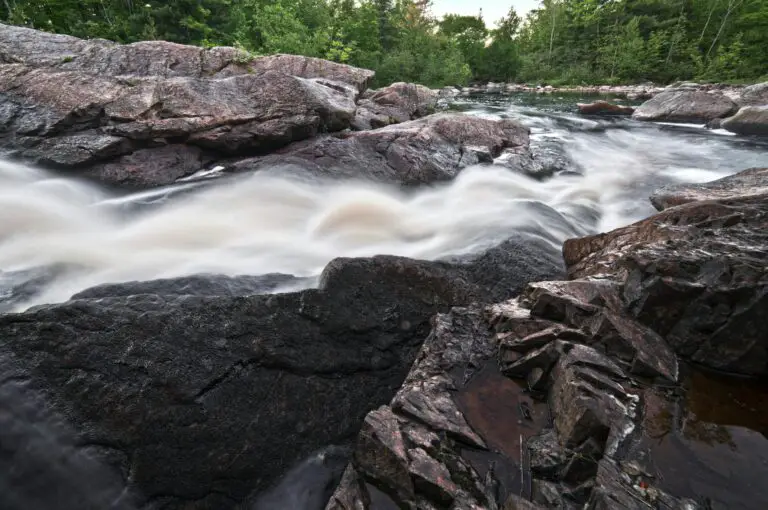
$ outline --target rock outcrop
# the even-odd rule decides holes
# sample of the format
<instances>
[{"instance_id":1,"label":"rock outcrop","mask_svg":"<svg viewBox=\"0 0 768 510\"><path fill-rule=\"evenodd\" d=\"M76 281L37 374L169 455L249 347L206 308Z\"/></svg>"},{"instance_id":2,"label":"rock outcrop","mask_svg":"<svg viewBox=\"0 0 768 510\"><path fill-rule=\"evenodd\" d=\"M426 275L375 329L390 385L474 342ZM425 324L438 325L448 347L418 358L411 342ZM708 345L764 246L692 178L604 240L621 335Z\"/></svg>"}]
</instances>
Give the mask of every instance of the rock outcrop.
<instances>
[{"instance_id":1,"label":"rock outcrop","mask_svg":"<svg viewBox=\"0 0 768 510\"><path fill-rule=\"evenodd\" d=\"M768 101L760 106L747 106L743 107L734 115L722 121L721 127L727 130L738 134L749 135L759 135L768 136Z\"/></svg>"},{"instance_id":2,"label":"rock outcrop","mask_svg":"<svg viewBox=\"0 0 768 510\"><path fill-rule=\"evenodd\" d=\"M768 196L768 168L752 168L724 178L700 184L684 184L668 186L655 191L649 199L657 210L662 211L669 208L688 203L715 200L729 200L752 197Z\"/></svg>"},{"instance_id":3,"label":"rock outcrop","mask_svg":"<svg viewBox=\"0 0 768 510\"><path fill-rule=\"evenodd\" d=\"M339 137L328 136L294 144L267 156L239 161L228 167L230 171L246 171L270 167L276 164L295 164L312 175L341 178L362 178L382 182L408 185L423 184L449 180L455 177L462 168L479 163L490 163L505 150L511 150L529 156L529 129L511 120L496 121L462 114L435 114L424 118L370 131L352 132Z\"/></svg>"},{"instance_id":4,"label":"rock outcrop","mask_svg":"<svg viewBox=\"0 0 768 510\"><path fill-rule=\"evenodd\" d=\"M719 92L707 92L696 89L679 88L667 90L655 96L638 107L632 116L636 119L650 121L689 122L706 122L713 119L727 117L737 111L738 107L734 101Z\"/></svg>"},{"instance_id":5,"label":"rock outcrop","mask_svg":"<svg viewBox=\"0 0 768 510\"><path fill-rule=\"evenodd\" d=\"M430 89L421 85L399 82L377 90L367 92L359 102L357 112L352 124L353 129L360 130L368 130L408 121L434 113L437 104L438 94Z\"/></svg>"},{"instance_id":6,"label":"rock outcrop","mask_svg":"<svg viewBox=\"0 0 768 510\"><path fill-rule=\"evenodd\" d=\"M768 105L768 82L762 82L764 83L755 84L744 88L737 100L738 106L759 106Z\"/></svg>"},{"instance_id":7,"label":"rock outcrop","mask_svg":"<svg viewBox=\"0 0 768 510\"><path fill-rule=\"evenodd\" d=\"M294 463L321 447L348 442L359 430L366 412L388 402L400 385L429 329L429 319L437 312L447 312L452 306L506 299L523 288L527 280L561 276L561 260L531 243L510 241L480 256L444 262L430 262L387 256L364 259L338 259L330 263L320 277L319 288L276 295L255 295L295 281L285 275L239 278L206 276L102 286L84 291L65 304L36 307L24 313L0 315L0 361L12 358L14 364L0 363L0 380L18 382L40 394L44 406L60 414L72 437L71 456L87 452L96 467L112 474L108 490L120 489L135 508L231 508L255 491L262 491ZM9 507L24 506L27 496L10 490L0 498L22 498ZM68 491L57 470L50 483ZM32 476L45 467L33 463L28 469ZM276 495L254 498L263 502Z\"/></svg>"},{"instance_id":8,"label":"rock outcrop","mask_svg":"<svg viewBox=\"0 0 768 510\"><path fill-rule=\"evenodd\" d=\"M604 101L597 101L592 103L578 103L577 106L579 113L586 115L632 115L636 109L628 106L624 106Z\"/></svg>"},{"instance_id":9,"label":"rock outcrop","mask_svg":"<svg viewBox=\"0 0 768 510\"><path fill-rule=\"evenodd\" d=\"M686 403L678 397L685 359L716 369L747 375L768 375L768 321L768 236L768 194L760 192L768 183L765 170L751 170L718 183L667 191L680 197L669 209L634 225L605 234L567 241L563 250L571 280L532 283L515 299L484 307L454 308L450 313L438 315L407 379L392 401L367 415L350 463L326 510L389 508L453 509L644 509L656 506L680 510L710 509L710 487L676 494L667 476L669 470L657 434L662 421L677 434L669 408L685 409ZM713 504L728 505L730 476L722 478L724 493ZM685 476L699 476L694 468Z\"/></svg>"}]
</instances>

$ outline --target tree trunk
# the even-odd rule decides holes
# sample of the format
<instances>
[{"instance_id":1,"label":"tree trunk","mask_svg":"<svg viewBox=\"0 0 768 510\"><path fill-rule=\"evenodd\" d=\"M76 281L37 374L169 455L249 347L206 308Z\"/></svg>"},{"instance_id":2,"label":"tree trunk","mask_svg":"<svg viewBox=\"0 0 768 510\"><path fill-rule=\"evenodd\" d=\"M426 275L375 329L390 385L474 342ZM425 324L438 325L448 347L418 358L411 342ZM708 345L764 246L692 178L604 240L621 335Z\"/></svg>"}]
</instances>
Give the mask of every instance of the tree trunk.
<instances>
[{"instance_id":1,"label":"tree trunk","mask_svg":"<svg viewBox=\"0 0 768 510\"><path fill-rule=\"evenodd\" d=\"M549 51L548 60L549 65L551 65L551 61L553 48L553 43L555 31L556 23L556 11L555 9L557 4L553 0L552 4L552 25L550 37Z\"/></svg>"},{"instance_id":2,"label":"tree trunk","mask_svg":"<svg viewBox=\"0 0 768 510\"><path fill-rule=\"evenodd\" d=\"M712 51L720 37L728 19L732 11L739 6L742 2L742 0L729 0L728 8L724 17L721 23L718 31L706 55L707 60L709 58Z\"/></svg>"},{"instance_id":3,"label":"tree trunk","mask_svg":"<svg viewBox=\"0 0 768 510\"><path fill-rule=\"evenodd\" d=\"M712 0L710 8L707 19L700 35L698 43L700 44L702 41L704 36L712 17L714 11L720 0Z\"/></svg>"}]
</instances>

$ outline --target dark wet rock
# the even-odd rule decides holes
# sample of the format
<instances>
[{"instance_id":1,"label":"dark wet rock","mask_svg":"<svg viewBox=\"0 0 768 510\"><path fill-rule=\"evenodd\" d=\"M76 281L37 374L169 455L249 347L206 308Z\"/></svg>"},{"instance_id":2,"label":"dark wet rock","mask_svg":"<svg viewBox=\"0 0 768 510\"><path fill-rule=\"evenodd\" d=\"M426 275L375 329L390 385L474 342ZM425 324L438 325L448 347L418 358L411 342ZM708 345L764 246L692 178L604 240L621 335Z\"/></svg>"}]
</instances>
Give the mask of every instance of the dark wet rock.
<instances>
[{"instance_id":1,"label":"dark wet rock","mask_svg":"<svg viewBox=\"0 0 768 510\"><path fill-rule=\"evenodd\" d=\"M728 184L720 189L725 199L694 202L667 209L648 219L610 233L565 242L564 255L572 278L611 274L624 285L623 298L631 314L662 337L679 355L712 368L749 375L765 374L768 369L768 346L763 332L768 325L765 312L768 296L766 270L768 203L764 195L728 198ZM760 172L749 172L744 180L759 179Z\"/></svg>"},{"instance_id":2,"label":"dark wet rock","mask_svg":"<svg viewBox=\"0 0 768 510\"><path fill-rule=\"evenodd\" d=\"M320 451L290 470L280 481L277 485L264 493L255 497L254 502L248 502L240 506L244 510L272 510L280 508L289 509L314 510L323 510L342 477L349 458L349 448L331 447Z\"/></svg>"},{"instance_id":3,"label":"dark wet rock","mask_svg":"<svg viewBox=\"0 0 768 510\"><path fill-rule=\"evenodd\" d=\"M761 106L768 105L768 82L762 82L764 83L755 84L744 88L736 102L741 106Z\"/></svg>"},{"instance_id":4,"label":"dark wet rock","mask_svg":"<svg viewBox=\"0 0 768 510\"><path fill-rule=\"evenodd\" d=\"M499 156L504 148L516 147L523 151L527 150L529 130L513 121L497 121L456 114L436 114L424 118L370 131L354 132L341 137L325 137L291 145L269 156L240 161L230 167L229 171L251 171L279 164L295 163L312 175L339 178L357 178L397 184L412 185L425 184L453 179L461 169L480 162L483 158Z\"/></svg>"},{"instance_id":5,"label":"dark wet rock","mask_svg":"<svg viewBox=\"0 0 768 510\"><path fill-rule=\"evenodd\" d=\"M371 92L358 102L358 107L355 118L352 123L353 130L368 130L408 121L434 113L437 104L438 94L430 89L421 85L399 82Z\"/></svg>"},{"instance_id":6,"label":"dark wet rock","mask_svg":"<svg viewBox=\"0 0 768 510\"><path fill-rule=\"evenodd\" d=\"M405 376L428 329L428 320L434 313L475 299L467 286L436 269L410 267L407 259L380 257L352 269L343 259L330 264L322 276L320 289L272 296L181 296L149 294L76 300L0 317L3 348L14 355L24 373L31 374L30 387L45 393L48 404L62 410L81 443L108 446L127 462L127 488L138 495L138 507L161 504L165 508L228 508L255 490L263 490L294 463L327 444L341 443L356 435L367 411L389 401Z\"/></svg>"},{"instance_id":7,"label":"dark wet rock","mask_svg":"<svg viewBox=\"0 0 768 510\"><path fill-rule=\"evenodd\" d=\"M632 115L634 119L651 121L690 122L706 122L712 119L728 117L737 111L738 107L731 99L720 93L703 91L694 89L675 89L665 91L655 96L638 107Z\"/></svg>"},{"instance_id":8,"label":"dark wet rock","mask_svg":"<svg viewBox=\"0 0 768 510\"><path fill-rule=\"evenodd\" d=\"M41 140L21 153L23 157L42 165L57 167L82 167L128 153L132 150L130 142L124 138L85 132L73 135Z\"/></svg>"},{"instance_id":9,"label":"dark wet rock","mask_svg":"<svg viewBox=\"0 0 768 510\"><path fill-rule=\"evenodd\" d=\"M503 507L503 510L544 510L544 507L515 495L510 495Z\"/></svg>"},{"instance_id":10,"label":"dark wet rock","mask_svg":"<svg viewBox=\"0 0 768 510\"><path fill-rule=\"evenodd\" d=\"M752 168L720 179L700 184L683 184L664 187L657 190L651 195L650 200L654 207L659 211L682 204L698 201L736 199L740 197L768 195L768 168Z\"/></svg>"},{"instance_id":11,"label":"dark wet rock","mask_svg":"<svg viewBox=\"0 0 768 510\"><path fill-rule=\"evenodd\" d=\"M20 369L4 350L0 349L0 443L2 447L0 454L0 507L9 510L48 510L53 508L95 510L108 508L116 510L135 510L130 493L125 492L122 469L127 459L108 445L86 444L77 440L77 434L67 425L65 416L49 406L43 393L31 387L28 373ZM113 459L113 465L104 461L104 457Z\"/></svg>"},{"instance_id":12,"label":"dark wet rock","mask_svg":"<svg viewBox=\"0 0 768 510\"><path fill-rule=\"evenodd\" d=\"M538 478L557 480L559 473L568 460L568 455L559 441L559 437L553 429L549 429L543 433L532 438L527 443L527 447L530 452L530 465L533 475Z\"/></svg>"},{"instance_id":13,"label":"dark wet rock","mask_svg":"<svg viewBox=\"0 0 768 510\"><path fill-rule=\"evenodd\" d=\"M577 108L582 115L631 115L634 113L635 109L631 107L614 104L606 101L597 101L592 103L581 103L577 104Z\"/></svg>"},{"instance_id":14,"label":"dark wet rock","mask_svg":"<svg viewBox=\"0 0 768 510\"><path fill-rule=\"evenodd\" d=\"M768 135L768 103L760 106L747 106L743 107L733 116L723 120L721 126L727 130L738 134L747 135Z\"/></svg>"},{"instance_id":15,"label":"dark wet rock","mask_svg":"<svg viewBox=\"0 0 768 510\"><path fill-rule=\"evenodd\" d=\"M209 274L148 281L139 281L114 284L106 284L90 288L73 295L71 299L95 299L117 297L125 297L143 294L153 294L165 296L244 296L268 293L276 289L299 283L301 279L291 275L275 273L257 276L232 276Z\"/></svg>"},{"instance_id":16,"label":"dark wet rock","mask_svg":"<svg viewBox=\"0 0 768 510\"><path fill-rule=\"evenodd\" d=\"M470 427L455 403L445 403L414 415L402 406L408 394L422 393L430 400L455 401L455 391L469 385L493 358L494 348L491 335L484 326L480 309L453 309L450 314L438 315L435 319L432 333L425 342L414 366L390 408L383 408L368 415L367 422L370 426L361 433L355 456L352 466L370 484L385 492L402 508L500 508L508 496L495 492L498 481L494 475L492 454L481 454L482 461L475 461L470 465L461 452L468 447L481 453L487 448L486 444ZM333 499L340 500L355 492L355 486L341 484ZM367 508L363 500L369 495L359 495L354 507L348 502L345 508ZM485 478L478 473L476 462L484 463ZM372 454L381 459L389 459L386 463L370 461ZM391 453L377 455L378 451Z\"/></svg>"}]
</instances>

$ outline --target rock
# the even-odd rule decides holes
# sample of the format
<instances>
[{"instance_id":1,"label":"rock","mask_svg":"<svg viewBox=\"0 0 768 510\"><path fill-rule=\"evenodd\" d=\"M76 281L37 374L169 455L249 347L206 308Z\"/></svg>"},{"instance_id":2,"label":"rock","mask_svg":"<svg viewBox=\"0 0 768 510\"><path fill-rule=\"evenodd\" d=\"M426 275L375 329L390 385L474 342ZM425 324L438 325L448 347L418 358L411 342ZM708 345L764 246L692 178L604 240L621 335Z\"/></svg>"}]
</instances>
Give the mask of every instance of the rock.
<instances>
[{"instance_id":1,"label":"rock","mask_svg":"<svg viewBox=\"0 0 768 510\"><path fill-rule=\"evenodd\" d=\"M374 75L372 71L311 57L281 54L262 57L254 57L239 49L228 47L216 47L208 49L162 41L145 41L124 45L98 39L84 40L69 36L7 25L0 25L0 46L3 50L0 62L9 63L22 63L30 66L78 71L100 76L141 76L207 78L223 78L238 75L275 71L304 78L321 78L352 85L360 91L364 90Z\"/></svg>"},{"instance_id":2,"label":"rock","mask_svg":"<svg viewBox=\"0 0 768 510\"><path fill-rule=\"evenodd\" d=\"M290 470L280 481L277 485L265 493L258 496L255 501L247 503L241 507L248 510L271 510L279 508L292 508L306 510L323 510L334 491L334 487L339 483L349 458L349 452L347 448L337 447L330 447L320 451Z\"/></svg>"},{"instance_id":3,"label":"rock","mask_svg":"<svg viewBox=\"0 0 768 510\"><path fill-rule=\"evenodd\" d=\"M24 374L35 373L28 386L44 393L47 405L62 411L78 445L107 445L114 456L96 455L96 460L118 468L115 459L124 459L126 494L135 497L139 508L151 501L166 508L226 508L257 490L264 490L291 465L327 444L338 444L357 432L367 412L389 401L414 360L418 347L428 330L427 320L435 313L475 299L466 284L448 279L446 273L426 267L409 269L407 260L383 257L350 267L348 261L335 261L324 271L320 289L272 296L188 296L149 294L74 300L60 305L38 307L25 313L0 316L1 353L11 354Z\"/></svg>"},{"instance_id":4,"label":"rock","mask_svg":"<svg viewBox=\"0 0 768 510\"><path fill-rule=\"evenodd\" d=\"M734 115L722 121L721 127L736 134L751 135L768 135L768 104L760 106L747 106L743 107Z\"/></svg>"},{"instance_id":5,"label":"rock","mask_svg":"<svg viewBox=\"0 0 768 510\"><path fill-rule=\"evenodd\" d=\"M352 123L352 127L357 130L366 130L378 128L419 118L434 112L437 103L438 95L427 87L415 84L398 82L384 88L373 91L364 99L359 101L356 116Z\"/></svg>"},{"instance_id":6,"label":"rock","mask_svg":"<svg viewBox=\"0 0 768 510\"><path fill-rule=\"evenodd\" d=\"M763 106L768 105L768 82L764 82L756 84L744 88L737 100L737 102L741 107L748 106Z\"/></svg>"},{"instance_id":7,"label":"rock","mask_svg":"<svg viewBox=\"0 0 768 510\"><path fill-rule=\"evenodd\" d=\"M272 71L257 75L244 75L215 80L192 78L142 78L134 83L121 78L98 77L72 72L56 72L45 69L18 68L13 72L5 72L9 66L0 69L0 93L5 92L12 103L30 102L33 106L21 110L5 128L1 144L7 149L20 151L20 155L44 164L88 169L88 165L101 164L90 172L115 184L125 183L153 185L168 183L169 177L191 172L198 168L193 150L181 156L182 148L165 149L157 154L175 168L161 172L149 168L147 176L137 177L135 164L146 160L148 153L113 161L106 167L100 162L140 149L152 140L165 139L172 142L183 140L188 144L221 153L263 153L324 131L335 131L348 127L355 110L354 98L348 94L314 81L290 76Z\"/></svg>"},{"instance_id":8,"label":"rock","mask_svg":"<svg viewBox=\"0 0 768 510\"><path fill-rule=\"evenodd\" d=\"M584 115L632 115L635 110L634 108L610 103L606 101L598 101L591 103L580 103L576 105L580 113Z\"/></svg>"},{"instance_id":9,"label":"rock","mask_svg":"<svg viewBox=\"0 0 768 510\"><path fill-rule=\"evenodd\" d=\"M268 293L278 288L294 284L302 280L291 275L277 273L257 276L196 275L192 276L158 280L129 282L117 284L106 284L84 290L72 296L72 300L126 297L143 294L150 294L166 296L244 296Z\"/></svg>"},{"instance_id":10,"label":"rock","mask_svg":"<svg viewBox=\"0 0 768 510\"><path fill-rule=\"evenodd\" d=\"M741 197L754 197L764 195L768 196L768 168L752 168L720 179L700 184L683 184L664 187L657 190L651 195L650 200L656 209L660 211L686 203L700 201L737 199Z\"/></svg>"},{"instance_id":11,"label":"rock","mask_svg":"<svg viewBox=\"0 0 768 510\"><path fill-rule=\"evenodd\" d=\"M632 116L634 119L651 121L690 122L706 122L713 119L727 117L736 112L737 106L732 100L719 93L710 93L698 90L674 89L660 93L637 108Z\"/></svg>"},{"instance_id":12,"label":"rock","mask_svg":"<svg viewBox=\"0 0 768 510\"><path fill-rule=\"evenodd\" d=\"M374 72L309 57L282 55L255 58L233 48L204 49L160 41L151 41L122 45L100 40L85 40L23 28L2 25L0 44L3 50L0 66L0 147L11 155L49 167L79 169L83 175L113 185L148 187L167 184L201 169L201 148L208 161L226 156L263 154L296 141L349 128L356 113L356 100ZM420 114L426 104L414 105L407 93L399 106L410 115ZM416 99L426 101L426 96L417 95Z\"/></svg>"},{"instance_id":13,"label":"rock","mask_svg":"<svg viewBox=\"0 0 768 510\"><path fill-rule=\"evenodd\" d=\"M766 311L768 306L767 267L768 240L763 233L768 225L768 197L764 194L740 197L729 196L729 187L736 188L746 182L748 188L760 185L762 172L752 170L728 183L710 186L703 194L718 193L723 199L692 202L668 209L648 219L609 233L565 242L564 254L570 277L581 278L599 275L611 275L624 285L623 298L631 314L663 337L678 355L714 369L748 375L762 375L768 373L768 346L763 332L768 326Z\"/></svg>"},{"instance_id":14,"label":"rock","mask_svg":"<svg viewBox=\"0 0 768 510\"><path fill-rule=\"evenodd\" d=\"M124 188L142 189L170 184L181 178L191 175L203 169L207 161L203 150L197 147L180 144L173 144L156 148L146 149L141 149L112 161L95 165L83 173L92 179L110 185L115 185Z\"/></svg>"},{"instance_id":15,"label":"rock","mask_svg":"<svg viewBox=\"0 0 768 510\"><path fill-rule=\"evenodd\" d=\"M480 162L482 158L498 156L504 148L517 148L522 151L527 151L529 130L513 121L506 120L496 121L458 114L435 114L424 118L370 131L355 132L341 137L323 137L289 146L272 155L240 161L230 166L229 171L251 171L281 163L295 163L313 175L338 178L362 178L382 182L409 185L426 184L453 179L461 169Z\"/></svg>"}]
</instances>

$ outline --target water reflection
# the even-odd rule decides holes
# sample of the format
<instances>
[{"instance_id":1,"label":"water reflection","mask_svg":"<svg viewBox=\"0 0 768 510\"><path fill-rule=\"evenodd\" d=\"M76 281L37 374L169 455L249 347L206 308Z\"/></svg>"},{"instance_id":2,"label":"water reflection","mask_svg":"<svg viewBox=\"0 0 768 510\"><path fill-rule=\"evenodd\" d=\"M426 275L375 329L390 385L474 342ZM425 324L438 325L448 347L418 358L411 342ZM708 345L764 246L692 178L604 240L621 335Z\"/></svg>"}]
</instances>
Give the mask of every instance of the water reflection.
<instances>
[{"instance_id":1,"label":"water reflection","mask_svg":"<svg viewBox=\"0 0 768 510\"><path fill-rule=\"evenodd\" d=\"M768 507L768 487L764 482L768 477L768 417L762 408L768 397L768 385L762 382L727 378L694 370L686 382L684 397L677 402L659 393L650 391L646 394L646 410L645 433L653 456L658 487L680 496L694 498L713 509L746 510L762 510Z\"/></svg>"}]
</instances>

